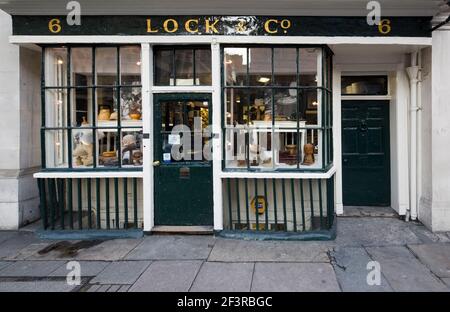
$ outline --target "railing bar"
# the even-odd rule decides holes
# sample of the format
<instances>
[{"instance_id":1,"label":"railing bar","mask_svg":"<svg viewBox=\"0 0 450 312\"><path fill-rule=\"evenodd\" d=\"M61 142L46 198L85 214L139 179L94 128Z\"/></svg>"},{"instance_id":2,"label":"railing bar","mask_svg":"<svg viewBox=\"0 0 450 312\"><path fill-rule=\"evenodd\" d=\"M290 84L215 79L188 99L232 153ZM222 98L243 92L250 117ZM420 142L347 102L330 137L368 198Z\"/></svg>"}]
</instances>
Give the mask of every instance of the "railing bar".
<instances>
[{"instance_id":1,"label":"railing bar","mask_svg":"<svg viewBox=\"0 0 450 312\"><path fill-rule=\"evenodd\" d=\"M91 180L89 177L87 180L87 195L88 213L88 229L92 229L92 205L91 198L92 200L91 185Z\"/></svg>"},{"instance_id":2,"label":"railing bar","mask_svg":"<svg viewBox=\"0 0 450 312\"><path fill-rule=\"evenodd\" d=\"M138 228L138 208L137 189L137 178L133 178L133 200L134 218L134 227L137 228Z\"/></svg>"},{"instance_id":3,"label":"railing bar","mask_svg":"<svg viewBox=\"0 0 450 312\"><path fill-rule=\"evenodd\" d=\"M246 209L246 215L247 225L247 229L250 230L250 222L249 211L249 207L248 194L249 196L248 187L248 183L247 178L244 179L245 185L245 191Z\"/></svg>"},{"instance_id":4,"label":"railing bar","mask_svg":"<svg viewBox=\"0 0 450 312\"><path fill-rule=\"evenodd\" d=\"M82 221L82 181L80 177L78 180L77 178L77 183L78 209L78 226L80 230L83 228Z\"/></svg>"},{"instance_id":5,"label":"railing bar","mask_svg":"<svg viewBox=\"0 0 450 312\"><path fill-rule=\"evenodd\" d=\"M227 181L227 197L228 201L229 225L229 229L231 230L233 229L232 224L232 212L231 195L231 184L230 180L232 180L228 178Z\"/></svg>"},{"instance_id":6,"label":"railing bar","mask_svg":"<svg viewBox=\"0 0 450 312\"><path fill-rule=\"evenodd\" d=\"M256 227L256 231L259 231L259 211L258 207L259 205L258 192L258 188L257 181L258 181L255 177L254 181L255 197L255 209Z\"/></svg>"},{"instance_id":7,"label":"railing bar","mask_svg":"<svg viewBox=\"0 0 450 312\"><path fill-rule=\"evenodd\" d=\"M237 213L238 223L240 226L241 222L240 203L240 199L239 182L240 181L237 177L235 180L236 185L236 189L237 205Z\"/></svg>"},{"instance_id":8,"label":"railing bar","mask_svg":"<svg viewBox=\"0 0 450 312\"><path fill-rule=\"evenodd\" d=\"M320 221L320 227L322 230L323 226L323 214L322 197L322 180L320 179L316 180L318 181L319 199L319 203Z\"/></svg>"},{"instance_id":9,"label":"railing bar","mask_svg":"<svg viewBox=\"0 0 450 312\"><path fill-rule=\"evenodd\" d=\"M286 204L286 200L285 183L285 179L283 179L281 180L282 186L282 194L283 212L283 216L285 229L283 230L287 231L287 219Z\"/></svg>"},{"instance_id":10,"label":"railing bar","mask_svg":"<svg viewBox=\"0 0 450 312\"><path fill-rule=\"evenodd\" d=\"M106 225L107 229L110 229L110 180L107 178L105 178L105 209L106 217L105 215L106 221Z\"/></svg>"},{"instance_id":11,"label":"railing bar","mask_svg":"<svg viewBox=\"0 0 450 312\"><path fill-rule=\"evenodd\" d=\"M304 232L306 229L305 213L304 202L304 195L303 184L303 180L300 179L299 181L300 183L300 188L301 204L302 222L302 228Z\"/></svg>"},{"instance_id":12,"label":"railing bar","mask_svg":"<svg viewBox=\"0 0 450 312\"><path fill-rule=\"evenodd\" d=\"M309 183L310 199L311 218L311 226L313 223L314 212L313 195L312 180L310 179L308 179Z\"/></svg>"},{"instance_id":13,"label":"railing bar","mask_svg":"<svg viewBox=\"0 0 450 312\"><path fill-rule=\"evenodd\" d=\"M64 185L64 181L63 179L59 179L57 180L58 190L58 201L60 212L60 221L61 229L65 230L65 219L64 221L65 215L65 206Z\"/></svg>"},{"instance_id":14,"label":"railing bar","mask_svg":"<svg viewBox=\"0 0 450 312\"><path fill-rule=\"evenodd\" d=\"M128 227L128 180L125 176L125 178L123 178L123 193L124 199L123 197L124 205L124 228L127 229Z\"/></svg>"},{"instance_id":15,"label":"railing bar","mask_svg":"<svg viewBox=\"0 0 450 312\"><path fill-rule=\"evenodd\" d=\"M100 190L101 182L100 178L96 178L96 217L97 229L101 229L101 201Z\"/></svg>"},{"instance_id":16,"label":"railing bar","mask_svg":"<svg viewBox=\"0 0 450 312\"><path fill-rule=\"evenodd\" d=\"M43 229L46 230L48 225L47 224L47 202L45 188L45 179L38 179L38 185L40 197L40 207L42 222Z\"/></svg>"},{"instance_id":17,"label":"railing bar","mask_svg":"<svg viewBox=\"0 0 450 312\"><path fill-rule=\"evenodd\" d=\"M118 182L118 178L114 178L114 192L115 210L115 224L117 229L119 229L119 197Z\"/></svg>"},{"instance_id":18,"label":"railing bar","mask_svg":"<svg viewBox=\"0 0 450 312\"><path fill-rule=\"evenodd\" d=\"M70 229L72 229L74 228L73 217L73 180L71 179L67 179L68 191L68 205L69 219L69 223Z\"/></svg>"},{"instance_id":19,"label":"railing bar","mask_svg":"<svg viewBox=\"0 0 450 312\"><path fill-rule=\"evenodd\" d=\"M268 215L269 214L268 209L268 204L267 197L268 199L267 190L267 183L266 179L263 180L264 184L264 191L265 209L265 230L267 231L269 230Z\"/></svg>"},{"instance_id":20,"label":"railing bar","mask_svg":"<svg viewBox=\"0 0 450 312\"><path fill-rule=\"evenodd\" d=\"M296 210L295 201L295 192L294 183L294 179L291 179L291 188L292 200L293 214L293 218L294 232L298 231L297 230Z\"/></svg>"},{"instance_id":21,"label":"railing bar","mask_svg":"<svg viewBox=\"0 0 450 312\"><path fill-rule=\"evenodd\" d=\"M51 229L54 230L55 228L55 212L56 208L55 203L55 199L56 195L55 190L55 180L52 178L53 179L49 179L49 183L48 188L49 186L50 207L50 215Z\"/></svg>"},{"instance_id":22,"label":"railing bar","mask_svg":"<svg viewBox=\"0 0 450 312\"><path fill-rule=\"evenodd\" d=\"M277 203L276 186L276 179L272 179L273 190L274 208L274 212L275 226L275 230L277 230L278 223L277 212Z\"/></svg>"}]
</instances>

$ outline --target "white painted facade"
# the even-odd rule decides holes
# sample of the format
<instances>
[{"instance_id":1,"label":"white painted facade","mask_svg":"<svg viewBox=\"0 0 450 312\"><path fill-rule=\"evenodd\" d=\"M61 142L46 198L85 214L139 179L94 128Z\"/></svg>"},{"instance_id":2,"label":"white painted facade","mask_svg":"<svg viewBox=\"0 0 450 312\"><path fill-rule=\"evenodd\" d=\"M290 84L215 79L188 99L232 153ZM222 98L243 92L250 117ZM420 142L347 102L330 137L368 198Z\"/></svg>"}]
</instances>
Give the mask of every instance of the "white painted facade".
<instances>
[{"instance_id":1,"label":"white painted facade","mask_svg":"<svg viewBox=\"0 0 450 312\"><path fill-rule=\"evenodd\" d=\"M0 229L14 229L38 217L37 188L32 176L40 163L39 151L40 103L39 80L40 52L27 48L39 43L140 43L142 48L143 121L144 133L152 133L153 108L153 93L191 92L212 93L213 124L221 125L221 63L219 46L223 43L328 44L335 54L333 72L334 165L327 173L247 173L223 172L221 163L222 143L218 139L214 141L213 181L214 201L214 230L222 230L223 224L222 179L228 177L276 178L327 178L336 174L335 210L338 215L345 211L342 198L341 101L347 98L341 96L340 76L352 74L377 75L389 75L389 96L364 98L390 100L391 188L391 207L403 216L411 216L410 206L414 199L417 203L418 219L433 231L450 231L450 163L447 159L450 154L450 87L450 29L446 26L434 32L432 38L342 37L288 37L178 36L174 37L160 36L11 36L11 18L2 11L0 17L1 33L0 96L3 143L0 164ZM152 82L152 44L210 44L212 51L212 85L208 87L155 87ZM144 196L143 201L144 231L151 231L153 227L153 165L152 138L144 139L144 172L97 173L37 173L34 177L138 177L143 179ZM411 64L411 56L419 52L421 70L421 79L418 85L418 120L416 129L411 129L411 86L406 70ZM410 157L412 131L417 131L417 161ZM417 191L411 193L410 184L414 170L417 183Z\"/></svg>"}]
</instances>

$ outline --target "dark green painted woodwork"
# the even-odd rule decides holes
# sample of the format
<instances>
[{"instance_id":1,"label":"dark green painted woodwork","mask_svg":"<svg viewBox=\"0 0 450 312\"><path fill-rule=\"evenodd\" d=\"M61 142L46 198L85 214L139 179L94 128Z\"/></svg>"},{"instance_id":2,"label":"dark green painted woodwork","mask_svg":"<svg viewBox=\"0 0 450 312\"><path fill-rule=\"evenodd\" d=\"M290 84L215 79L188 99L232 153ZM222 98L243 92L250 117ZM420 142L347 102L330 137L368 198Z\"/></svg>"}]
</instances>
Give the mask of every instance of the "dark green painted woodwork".
<instances>
[{"instance_id":1,"label":"dark green painted woodwork","mask_svg":"<svg viewBox=\"0 0 450 312\"><path fill-rule=\"evenodd\" d=\"M186 103L190 101L207 101L209 104L209 116L210 122L212 113L211 106L211 96L203 94L169 94L155 96L154 101L154 160L160 162L160 165L154 167L155 221L155 225L213 225L213 199L212 176L212 165L210 161L186 161L165 163L163 159L161 119L161 106L163 102L174 101L180 101Z\"/></svg>"},{"instance_id":2,"label":"dark green painted woodwork","mask_svg":"<svg viewBox=\"0 0 450 312\"><path fill-rule=\"evenodd\" d=\"M372 26L367 24L366 16L356 17L349 16L339 17L313 16L182 16L149 16L145 15L135 16L98 16L82 15L81 25L68 26L66 16L37 16L15 15L13 19L13 35L20 35L151 35L164 35L168 36L181 35L215 35L258 36L350 36L431 37L431 17L382 17L390 20L391 31L386 34L381 34L377 25ZM198 20L198 32L188 32L185 26L186 22L191 19ZM61 31L53 33L49 29L49 22L57 18L60 22ZM177 22L179 27L175 27L174 22L170 21L166 26L170 32L164 29L164 21L171 19ZM206 20L215 26L214 30L206 25ZM151 28L147 29L147 19L151 19ZM192 22L190 27L197 29L196 22ZM54 32L59 29L53 28ZM245 27L244 32L241 26Z\"/></svg>"},{"instance_id":3,"label":"dark green painted woodwork","mask_svg":"<svg viewBox=\"0 0 450 312\"><path fill-rule=\"evenodd\" d=\"M390 147L389 124L389 101L352 101L342 101L342 154L343 176L343 201L344 205L353 206L390 206Z\"/></svg>"}]
</instances>

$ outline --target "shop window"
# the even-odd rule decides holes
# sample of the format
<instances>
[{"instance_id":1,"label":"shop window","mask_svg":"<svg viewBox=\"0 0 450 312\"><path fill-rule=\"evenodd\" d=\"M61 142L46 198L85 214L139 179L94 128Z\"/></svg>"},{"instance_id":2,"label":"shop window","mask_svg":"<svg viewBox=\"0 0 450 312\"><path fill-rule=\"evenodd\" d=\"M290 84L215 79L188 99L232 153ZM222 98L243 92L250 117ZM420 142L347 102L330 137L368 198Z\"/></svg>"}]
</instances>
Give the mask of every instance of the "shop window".
<instances>
[{"instance_id":1,"label":"shop window","mask_svg":"<svg viewBox=\"0 0 450 312\"><path fill-rule=\"evenodd\" d=\"M341 80L342 86L342 95L388 95L388 80L387 76L343 76Z\"/></svg>"},{"instance_id":2,"label":"shop window","mask_svg":"<svg viewBox=\"0 0 450 312\"><path fill-rule=\"evenodd\" d=\"M211 51L209 47L202 47L190 48L178 47L174 48L170 47L158 47L154 49L154 56L155 70L154 74L155 78L155 85L160 86L182 86L205 85L211 85Z\"/></svg>"},{"instance_id":3,"label":"shop window","mask_svg":"<svg viewBox=\"0 0 450 312\"><path fill-rule=\"evenodd\" d=\"M276 170L326 170L332 163L332 148L331 59L331 52L327 47L265 46L235 47L223 47L224 151L224 169L265 171Z\"/></svg>"},{"instance_id":4,"label":"shop window","mask_svg":"<svg viewBox=\"0 0 450 312\"><path fill-rule=\"evenodd\" d=\"M43 146L43 167L48 168L89 169L142 168L142 120L141 51L139 46L120 46L82 47L70 46L68 47L45 47L43 94L44 122L42 130Z\"/></svg>"}]
</instances>

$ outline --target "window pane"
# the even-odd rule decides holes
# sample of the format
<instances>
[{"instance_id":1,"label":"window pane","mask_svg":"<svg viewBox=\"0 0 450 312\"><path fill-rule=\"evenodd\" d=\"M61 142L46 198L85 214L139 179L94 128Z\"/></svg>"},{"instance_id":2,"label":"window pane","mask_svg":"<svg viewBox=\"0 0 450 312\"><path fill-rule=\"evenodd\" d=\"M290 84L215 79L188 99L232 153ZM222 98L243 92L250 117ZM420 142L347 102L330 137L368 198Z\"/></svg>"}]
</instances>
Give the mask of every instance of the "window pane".
<instances>
[{"instance_id":1,"label":"window pane","mask_svg":"<svg viewBox=\"0 0 450 312\"><path fill-rule=\"evenodd\" d=\"M174 85L172 77L173 73L173 50L155 50L155 85Z\"/></svg>"},{"instance_id":2,"label":"window pane","mask_svg":"<svg viewBox=\"0 0 450 312\"><path fill-rule=\"evenodd\" d=\"M195 49L195 65L196 81L198 85L212 85L211 70L211 49Z\"/></svg>"},{"instance_id":3,"label":"window pane","mask_svg":"<svg viewBox=\"0 0 450 312\"><path fill-rule=\"evenodd\" d=\"M302 90L300 98L300 113L301 119L306 120L306 125L319 125L319 111L321 100L321 90Z\"/></svg>"},{"instance_id":4,"label":"window pane","mask_svg":"<svg viewBox=\"0 0 450 312\"><path fill-rule=\"evenodd\" d=\"M275 85L282 86L297 86L297 74L296 70L297 64L297 53L295 48L274 48L274 73Z\"/></svg>"},{"instance_id":5,"label":"window pane","mask_svg":"<svg viewBox=\"0 0 450 312\"><path fill-rule=\"evenodd\" d=\"M245 90L241 89L233 89L231 88L226 90L224 98L226 104L225 119L227 125L248 124L248 98Z\"/></svg>"},{"instance_id":6,"label":"window pane","mask_svg":"<svg viewBox=\"0 0 450 312\"><path fill-rule=\"evenodd\" d=\"M272 89L251 89L248 91L248 100L249 108L248 117L250 124L267 126L271 126L272 114L271 115L272 107Z\"/></svg>"},{"instance_id":7,"label":"window pane","mask_svg":"<svg viewBox=\"0 0 450 312\"><path fill-rule=\"evenodd\" d=\"M175 50L175 65L176 85L194 85L193 68L193 49L186 50L182 50Z\"/></svg>"},{"instance_id":8,"label":"window pane","mask_svg":"<svg viewBox=\"0 0 450 312\"><path fill-rule=\"evenodd\" d=\"M275 162L275 167L278 168L292 169L296 169L301 159L301 146L303 146L304 139L304 133L306 130L299 131L298 134L296 127L289 129L275 129L274 136Z\"/></svg>"},{"instance_id":9,"label":"window pane","mask_svg":"<svg viewBox=\"0 0 450 312\"><path fill-rule=\"evenodd\" d=\"M72 117L72 126L80 126L84 122L89 122L92 126L92 105L93 89L89 88L77 88L72 90L72 112L73 110Z\"/></svg>"},{"instance_id":10,"label":"window pane","mask_svg":"<svg viewBox=\"0 0 450 312\"><path fill-rule=\"evenodd\" d=\"M342 79L342 95L388 95L388 81L387 76L343 76Z\"/></svg>"},{"instance_id":11,"label":"window pane","mask_svg":"<svg viewBox=\"0 0 450 312\"><path fill-rule=\"evenodd\" d=\"M142 131L128 131L125 129L123 129L122 136L122 151L121 155L122 159L122 167L131 167L142 166L143 162L142 141Z\"/></svg>"},{"instance_id":12,"label":"window pane","mask_svg":"<svg viewBox=\"0 0 450 312\"><path fill-rule=\"evenodd\" d=\"M235 128L231 129L225 129L225 168L247 168L246 145L246 141L247 131L243 129Z\"/></svg>"},{"instance_id":13,"label":"window pane","mask_svg":"<svg viewBox=\"0 0 450 312\"><path fill-rule=\"evenodd\" d=\"M274 89L275 111L275 124L280 126L288 124L295 127L297 126L297 118L299 117L297 113L297 89Z\"/></svg>"},{"instance_id":14,"label":"window pane","mask_svg":"<svg viewBox=\"0 0 450 312\"><path fill-rule=\"evenodd\" d=\"M226 85L230 86L233 85L247 85L247 48L224 48L224 73L225 77Z\"/></svg>"},{"instance_id":15,"label":"window pane","mask_svg":"<svg viewBox=\"0 0 450 312\"><path fill-rule=\"evenodd\" d=\"M141 50L139 46L129 46L127 47L120 47L120 62L121 78L120 85L141 85Z\"/></svg>"},{"instance_id":16,"label":"window pane","mask_svg":"<svg viewBox=\"0 0 450 312\"><path fill-rule=\"evenodd\" d=\"M118 117L117 100L117 88L96 88L97 96L97 125L105 127L106 126L116 126Z\"/></svg>"},{"instance_id":17,"label":"window pane","mask_svg":"<svg viewBox=\"0 0 450 312\"><path fill-rule=\"evenodd\" d=\"M47 89L45 92L45 103L46 101L45 110L45 126L50 127L67 127L67 89Z\"/></svg>"},{"instance_id":18,"label":"window pane","mask_svg":"<svg viewBox=\"0 0 450 312\"><path fill-rule=\"evenodd\" d=\"M114 129L98 129L98 137L99 141L97 145L98 155L97 159L98 161L98 166L103 167L119 167L118 143L119 145L118 135L118 131Z\"/></svg>"},{"instance_id":19,"label":"window pane","mask_svg":"<svg viewBox=\"0 0 450 312\"><path fill-rule=\"evenodd\" d=\"M249 48L249 84L253 86L260 86L271 85L273 84L272 77L272 50L269 48Z\"/></svg>"},{"instance_id":20,"label":"window pane","mask_svg":"<svg viewBox=\"0 0 450 312\"><path fill-rule=\"evenodd\" d=\"M71 60L72 78L72 86L88 86L92 85L92 48L71 48L71 54L72 62Z\"/></svg>"},{"instance_id":21,"label":"window pane","mask_svg":"<svg viewBox=\"0 0 450 312\"><path fill-rule=\"evenodd\" d=\"M45 69L45 85L54 87L67 86L67 48L46 48Z\"/></svg>"},{"instance_id":22,"label":"window pane","mask_svg":"<svg viewBox=\"0 0 450 312\"><path fill-rule=\"evenodd\" d=\"M67 130L45 130L45 155L46 157L45 162L47 168L67 168L68 166L67 135Z\"/></svg>"},{"instance_id":23,"label":"window pane","mask_svg":"<svg viewBox=\"0 0 450 312\"><path fill-rule=\"evenodd\" d=\"M299 76L300 86L315 86L320 85L318 74L318 70L321 66L320 52L321 50L317 48L300 48L299 51Z\"/></svg>"},{"instance_id":24,"label":"window pane","mask_svg":"<svg viewBox=\"0 0 450 312\"><path fill-rule=\"evenodd\" d=\"M86 168L93 167L93 129L83 129L83 125L80 127L72 130L72 168Z\"/></svg>"},{"instance_id":25,"label":"window pane","mask_svg":"<svg viewBox=\"0 0 450 312\"><path fill-rule=\"evenodd\" d=\"M117 84L117 48L96 48L96 67L97 81L97 85L113 85Z\"/></svg>"},{"instance_id":26,"label":"window pane","mask_svg":"<svg viewBox=\"0 0 450 312\"><path fill-rule=\"evenodd\" d=\"M320 148L322 139L322 130L316 129L307 129L302 132L306 134L306 139L303 146L302 151L302 158L300 168L310 169L313 168L322 168L321 157L321 152Z\"/></svg>"},{"instance_id":27,"label":"window pane","mask_svg":"<svg viewBox=\"0 0 450 312\"><path fill-rule=\"evenodd\" d=\"M121 116L122 120L126 120L137 121L142 120L142 98L141 87L121 87Z\"/></svg>"}]
</instances>

